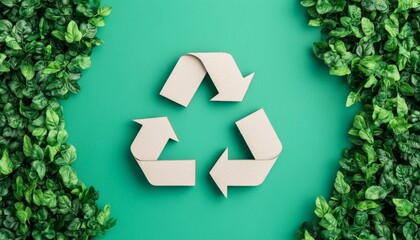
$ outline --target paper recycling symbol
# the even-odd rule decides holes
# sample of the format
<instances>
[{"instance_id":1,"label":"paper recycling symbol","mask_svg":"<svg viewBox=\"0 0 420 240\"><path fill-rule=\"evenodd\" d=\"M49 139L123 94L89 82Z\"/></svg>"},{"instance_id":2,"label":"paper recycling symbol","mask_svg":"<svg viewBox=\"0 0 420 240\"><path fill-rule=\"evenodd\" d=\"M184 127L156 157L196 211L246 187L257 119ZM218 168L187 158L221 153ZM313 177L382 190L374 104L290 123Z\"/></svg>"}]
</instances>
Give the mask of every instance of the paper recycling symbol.
<instances>
[{"instance_id":1,"label":"paper recycling symbol","mask_svg":"<svg viewBox=\"0 0 420 240\"><path fill-rule=\"evenodd\" d=\"M183 106L187 107L205 76L208 73L219 93L210 101L229 101L238 102L242 101L255 73L243 77L232 56L228 53L212 52L210 53L189 53L181 57L167 80L159 94ZM229 160L227 147L210 171L211 176L226 198L228 194L228 186L256 186L262 184L282 150L282 145L264 110L261 109L235 122L238 128L255 159L237 160ZM131 146L131 151L136 160L150 184L156 186L195 186L196 179L195 160L157 160L169 139L179 142L167 116L154 118L138 119L134 121L142 125Z\"/></svg>"}]
</instances>

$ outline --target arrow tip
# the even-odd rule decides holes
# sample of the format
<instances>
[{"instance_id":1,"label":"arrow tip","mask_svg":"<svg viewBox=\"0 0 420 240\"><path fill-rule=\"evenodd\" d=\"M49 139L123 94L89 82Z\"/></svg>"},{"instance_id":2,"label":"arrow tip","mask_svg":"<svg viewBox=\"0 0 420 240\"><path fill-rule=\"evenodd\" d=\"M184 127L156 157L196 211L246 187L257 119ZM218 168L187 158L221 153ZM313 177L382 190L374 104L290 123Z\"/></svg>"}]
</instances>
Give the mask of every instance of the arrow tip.
<instances>
[{"instance_id":1,"label":"arrow tip","mask_svg":"<svg viewBox=\"0 0 420 240\"><path fill-rule=\"evenodd\" d=\"M150 127L155 128L162 132L163 131L168 134L168 137L173 140L177 142L179 141L179 140L167 116L163 117L149 118L140 119L136 119L132 121L140 124L144 127Z\"/></svg>"},{"instance_id":2,"label":"arrow tip","mask_svg":"<svg viewBox=\"0 0 420 240\"><path fill-rule=\"evenodd\" d=\"M249 84L247 85L249 85L253 78L255 74L255 72L254 72L250 74L243 79Z\"/></svg>"},{"instance_id":3,"label":"arrow tip","mask_svg":"<svg viewBox=\"0 0 420 240\"><path fill-rule=\"evenodd\" d=\"M232 85L226 88L218 89L219 93L210 100L213 101L223 101L240 102L243 100L255 73L252 73L247 76L237 81Z\"/></svg>"},{"instance_id":4,"label":"arrow tip","mask_svg":"<svg viewBox=\"0 0 420 240\"><path fill-rule=\"evenodd\" d=\"M227 199L228 196L228 188L227 183L223 180L226 178L224 170L224 166L223 166L226 161L228 161L228 148L225 149L225 150L219 158L215 165L213 167L210 172L210 174L216 184L220 190Z\"/></svg>"}]
</instances>

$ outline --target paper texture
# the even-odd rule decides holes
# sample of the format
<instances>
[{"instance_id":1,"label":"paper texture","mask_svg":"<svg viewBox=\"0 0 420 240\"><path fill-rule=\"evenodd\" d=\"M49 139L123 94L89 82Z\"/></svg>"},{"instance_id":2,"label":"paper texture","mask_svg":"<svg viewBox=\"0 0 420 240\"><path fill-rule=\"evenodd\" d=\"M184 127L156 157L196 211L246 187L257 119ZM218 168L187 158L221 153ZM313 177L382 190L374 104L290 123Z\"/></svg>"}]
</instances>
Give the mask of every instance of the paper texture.
<instances>
[{"instance_id":1,"label":"paper texture","mask_svg":"<svg viewBox=\"0 0 420 240\"><path fill-rule=\"evenodd\" d=\"M131 152L151 185L158 186L195 186L196 179L195 172L195 160L157 160L163 150L169 139L171 139L178 142L178 139L167 117L158 117L156 118L138 119L134 121L142 125L140 130L134 140L131 146Z\"/></svg>"},{"instance_id":2,"label":"paper texture","mask_svg":"<svg viewBox=\"0 0 420 240\"><path fill-rule=\"evenodd\" d=\"M210 175L226 198L228 195L228 186L256 186L262 184L280 154L282 149L282 145L267 116L264 110L261 109L236 122L238 128L255 159L253 160L228 160L228 149L226 149L211 170Z\"/></svg>"},{"instance_id":3,"label":"paper texture","mask_svg":"<svg viewBox=\"0 0 420 240\"><path fill-rule=\"evenodd\" d=\"M254 74L253 73L245 77L243 77L233 58L229 53L217 52L213 52L209 53L189 53L181 57L164 85L160 93L163 96L183 106L187 107L205 76L207 72L214 83L218 93L211 101L228 101L239 102L243 100Z\"/></svg>"}]
</instances>

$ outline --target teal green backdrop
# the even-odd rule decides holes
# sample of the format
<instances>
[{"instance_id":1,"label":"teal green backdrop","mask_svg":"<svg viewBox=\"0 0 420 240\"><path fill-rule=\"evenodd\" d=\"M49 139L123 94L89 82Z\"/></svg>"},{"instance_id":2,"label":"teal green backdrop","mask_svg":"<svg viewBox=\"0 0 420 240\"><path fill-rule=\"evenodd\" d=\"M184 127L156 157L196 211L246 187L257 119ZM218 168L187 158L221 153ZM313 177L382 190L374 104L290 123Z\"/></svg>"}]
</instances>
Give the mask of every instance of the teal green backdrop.
<instances>
[{"instance_id":1,"label":"teal green backdrop","mask_svg":"<svg viewBox=\"0 0 420 240\"><path fill-rule=\"evenodd\" d=\"M355 109L345 109L345 102L348 91L343 79L329 76L327 68L312 55L311 44L320 38L319 29L308 27L305 10L296 0L180 0L176 1L158 0L107 0L104 4L113 6L113 12L107 19L105 28L100 30L99 35L105 42L105 46L95 49L92 59L92 67L84 72L81 82L81 93L63 102L69 141L77 147L78 159L74 165L80 179L88 185L93 185L101 192L100 205L110 203L113 217L118 219L117 225L105 235L105 239L161 239L216 239L243 239L284 240L293 239L302 221L313 219L314 202L317 195L328 195L335 177L342 149L349 144L346 133L350 126ZM207 77L187 109L160 96L159 92L179 57L187 52L224 51L233 55L243 75L255 72L255 76L242 103L209 102L217 91ZM225 148L229 146L229 158L236 159L252 157L234 122L263 107L283 144L283 151L263 184L258 187L229 187L229 198L225 199L209 175L209 171ZM197 159L197 183L195 187L154 187L149 185L129 150L130 145L140 127L132 119L168 116L181 142L169 142L159 159Z\"/></svg>"}]
</instances>

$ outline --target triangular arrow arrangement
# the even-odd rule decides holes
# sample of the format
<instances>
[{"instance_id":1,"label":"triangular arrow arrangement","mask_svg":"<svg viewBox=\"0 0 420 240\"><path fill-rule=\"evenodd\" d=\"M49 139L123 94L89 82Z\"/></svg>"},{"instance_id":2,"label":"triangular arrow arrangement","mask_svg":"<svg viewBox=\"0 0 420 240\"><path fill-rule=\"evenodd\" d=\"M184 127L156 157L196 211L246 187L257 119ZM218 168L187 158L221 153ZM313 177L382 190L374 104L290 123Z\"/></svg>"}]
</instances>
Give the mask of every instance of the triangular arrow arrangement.
<instances>
[{"instance_id":1,"label":"triangular arrow arrangement","mask_svg":"<svg viewBox=\"0 0 420 240\"><path fill-rule=\"evenodd\" d=\"M159 94L183 106L187 107L205 76L208 73L218 91L217 95L211 101L228 101L241 102L255 73L243 77L232 56L227 53L213 52L211 53L189 53L181 57L167 80ZM238 128L255 159L243 160L228 160L228 149L225 150L211 170L210 174L224 196L228 197L228 186L256 186L262 184L282 150L282 145L264 110L260 109L236 122ZM138 119L134 121L142 125L131 146L131 151L150 184L157 186L195 186L196 179L195 168L195 160L157 160L169 139L179 141L167 117L155 117L157 118Z\"/></svg>"}]
</instances>

